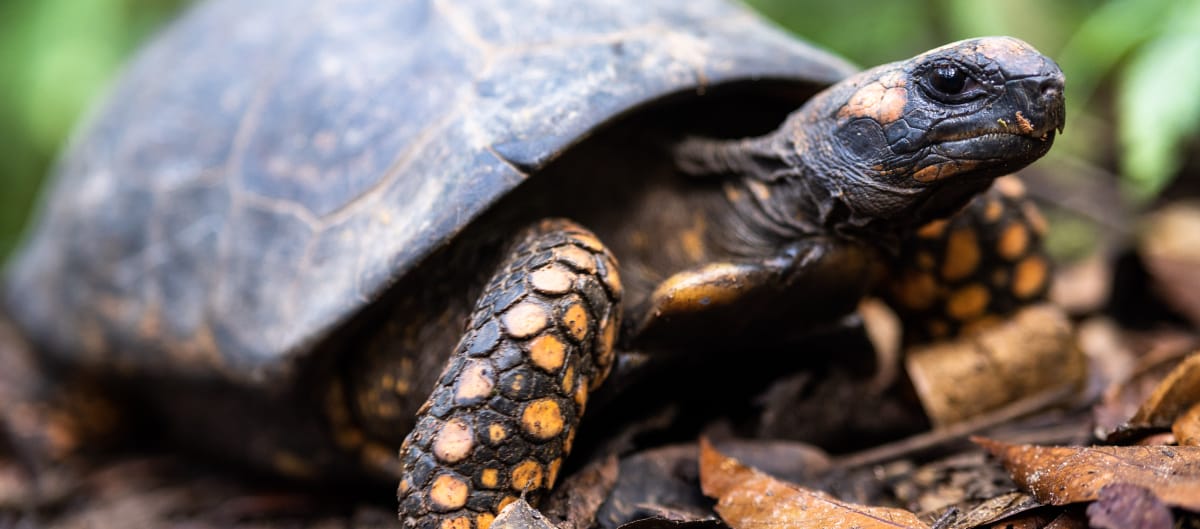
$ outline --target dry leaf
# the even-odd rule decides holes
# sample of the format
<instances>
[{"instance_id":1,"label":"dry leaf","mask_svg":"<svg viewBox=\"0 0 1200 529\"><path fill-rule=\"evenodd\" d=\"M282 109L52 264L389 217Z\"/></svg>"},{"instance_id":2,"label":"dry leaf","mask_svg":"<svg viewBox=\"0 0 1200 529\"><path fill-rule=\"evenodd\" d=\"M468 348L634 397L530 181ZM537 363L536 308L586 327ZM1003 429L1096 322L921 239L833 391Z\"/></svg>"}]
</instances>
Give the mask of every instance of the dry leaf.
<instances>
[{"instance_id":1,"label":"dry leaf","mask_svg":"<svg viewBox=\"0 0 1200 529\"><path fill-rule=\"evenodd\" d=\"M1062 513L1043 529L1088 529L1088 524L1085 516L1080 512L1074 509L1068 509Z\"/></svg>"},{"instance_id":2,"label":"dry leaf","mask_svg":"<svg viewBox=\"0 0 1200 529\"><path fill-rule=\"evenodd\" d=\"M542 505L542 509L549 517L559 521L558 525L560 529L584 529L594 526L598 509L609 496L618 478L619 472L618 459L614 456L609 456L589 464L579 471L574 473L559 486L555 487L553 494Z\"/></svg>"},{"instance_id":3,"label":"dry leaf","mask_svg":"<svg viewBox=\"0 0 1200 529\"><path fill-rule=\"evenodd\" d=\"M1191 409L1180 416L1175 422L1172 427L1172 432L1177 443L1182 446L1200 446L1200 403L1196 403Z\"/></svg>"},{"instance_id":4,"label":"dry leaf","mask_svg":"<svg viewBox=\"0 0 1200 529\"><path fill-rule=\"evenodd\" d=\"M1031 445L1013 445L989 439L976 437L972 440L982 446L1001 461L1016 483L1043 503L1057 505L1096 500L1103 486L1113 483L1124 482L1147 488L1168 504L1200 511L1200 447L1151 446L1146 447L1113 446L1091 447L1046 447Z\"/></svg>"},{"instance_id":5,"label":"dry leaf","mask_svg":"<svg viewBox=\"0 0 1200 529\"><path fill-rule=\"evenodd\" d=\"M706 439L702 439L700 458L701 485L705 494L718 499L716 510L723 520L734 529L757 529L767 527L838 529L930 529L912 513L899 509L863 506L842 502L824 493L806 489L768 476L716 451Z\"/></svg>"},{"instance_id":6,"label":"dry leaf","mask_svg":"<svg viewBox=\"0 0 1200 529\"><path fill-rule=\"evenodd\" d=\"M491 529L556 529L554 525L540 513L534 509L523 499L518 499L507 506L496 516L491 525Z\"/></svg>"},{"instance_id":7,"label":"dry leaf","mask_svg":"<svg viewBox=\"0 0 1200 529\"><path fill-rule=\"evenodd\" d=\"M1175 419L1200 402L1200 354L1193 354L1181 362L1156 388L1154 392L1142 405L1130 421L1132 425L1167 428L1171 426Z\"/></svg>"},{"instance_id":8,"label":"dry leaf","mask_svg":"<svg viewBox=\"0 0 1200 529\"><path fill-rule=\"evenodd\" d=\"M1113 483L1102 488L1098 500L1087 508L1088 522L1093 529L1171 529L1173 525L1173 518L1169 509L1150 490L1126 483Z\"/></svg>"},{"instance_id":9,"label":"dry leaf","mask_svg":"<svg viewBox=\"0 0 1200 529\"><path fill-rule=\"evenodd\" d=\"M1027 513L990 524L986 526L981 526L989 529L1041 529L1052 522L1052 514L1038 512L1036 513Z\"/></svg>"}]
</instances>

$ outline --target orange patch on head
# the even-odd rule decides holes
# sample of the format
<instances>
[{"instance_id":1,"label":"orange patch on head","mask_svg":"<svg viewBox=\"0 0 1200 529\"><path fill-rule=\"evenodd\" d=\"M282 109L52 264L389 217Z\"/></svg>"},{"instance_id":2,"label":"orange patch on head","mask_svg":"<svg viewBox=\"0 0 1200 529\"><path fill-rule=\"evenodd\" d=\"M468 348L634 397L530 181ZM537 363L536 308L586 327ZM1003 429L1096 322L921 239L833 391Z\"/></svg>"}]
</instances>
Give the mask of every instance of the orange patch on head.
<instances>
[{"instance_id":1,"label":"orange patch on head","mask_svg":"<svg viewBox=\"0 0 1200 529\"><path fill-rule=\"evenodd\" d=\"M968 320L983 314L991 297L986 287L976 284L972 284L957 290L948 299L946 305L946 311L952 317L960 321Z\"/></svg>"},{"instance_id":2,"label":"orange patch on head","mask_svg":"<svg viewBox=\"0 0 1200 529\"><path fill-rule=\"evenodd\" d=\"M883 125L893 122L902 117L907 100L907 91L902 82L897 83L894 75L884 79L867 84L858 89L838 112L838 117L843 119L864 118L870 118Z\"/></svg>"},{"instance_id":3,"label":"orange patch on head","mask_svg":"<svg viewBox=\"0 0 1200 529\"><path fill-rule=\"evenodd\" d=\"M433 452L437 459L445 463L457 463L469 456L473 448L473 433L469 424L461 418L454 418L442 425L435 438L433 445Z\"/></svg>"},{"instance_id":4,"label":"orange patch on head","mask_svg":"<svg viewBox=\"0 0 1200 529\"><path fill-rule=\"evenodd\" d=\"M1022 299L1027 299L1039 293L1044 288L1048 273L1048 266L1045 260L1039 256L1033 255L1019 262L1015 269L1012 288L1014 295Z\"/></svg>"},{"instance_id":5,"label":"orange patch on head","mask_svg":"<svg viewBox=\"0 0 1200 529\"><path fill-rule=\"evenodd\" d=\"M531 341L528 347L530 358L535 365L548 372L553 373L560 369L564 363L565 359L566 346L558 338L551 334L544 334Z\"/></svg>"},{"instance_id":6,"label":"orange patch on head","mask_svg":"<svg viewBox=\"0 0 1200 529\"><path fill-rule=\"evenodd\" d=\"M533 401L526 405L522 413L522 428L530 435L538 439L547 440L559 435L565 427L565 420L559 405L557 401L549 398L544 398Z\"/></svg>"},{"instance_id":7,"label":"orange patch on head","mask_svg":"<svg viewBox=\"0 0 1200 529\"><path fill-rule=\"evenodd\" d=\"M563 324L571 336L577 341L581 341L585 339L589 330L590 323L588 314L581 301L574 301L566 310L563 315Z\"/></svg>"},{"instance_id":8,"label":"orange patch on head","mask_svg":"<svg viewBox=\"0 0 1200 529\"><path fill-rule=\"evenodd\" d=\"M566 269L565 267L557 263L552 263L537 270L530 274L530 281L534 289L544 293L556 295L566 293L571 287L575 278L575 274Z\"/></svg>"},{"instance_id":9,"label":"orange patch on head","mask_svg":"<svg viewBox=\"0 0 1200 529\"><path fill-rule=\"evenodd\" d=\"M975 232L970 228L956 230L950 234L947 241L944 259L941 272L942 277L948 280L955 280L965 278L974 272L980 261L980 252L977 242Z\"/></svg>"},{"instance_id":10,"label":"orange patch on head","mask_svg":"<svg viewBox=\"0 0 1200 529\"><path fill-rule=\"evenodd\" d=\"M589 273L595 273L597 269L593 255L589 252L576 246L570 245L556 247L553 251L554 256L558 261L563 262L576 269Z\"/></svg>"},{"instance_id":11,"label":"orange patch on head","mask_svg":"<svg viewBox=\"0 0 1200 529\"><path fill-rule=\"evenodd\" d=\"M541 305L528 301L524 301L506 311L501 319L509 334L516 338L523 338L533 335L545 328L548 323L547 311Z\"/></svg>"},{"instance_id":12,"label":"orange patch on head","mask_svg":"<svg viewBox=\"0 0 1200 529\"><path fill-rule=\"evenodd\" d=\"M524 491L537 489L541 487L543 476L543 468L539 463L533 460L525 460L513 469L511 477L511 489L518 491Z\"/></svg>"},{"instance_id":13,"label":"orange patch on head","mask_svg":"<svg viewBox=\"0 0 1200 529\"><path fill-rule=\"evenodd\" d=\"M455 397L456 402L467 402L482 398L491 394L494 384L488 363L475 361L464 368L456 384Z\"/></svg>"},{"instance_id":14,"label":"orange patch on head","mask_svg":"<svg viewBox=\"0 0 1200 529\"><path fill-rule=\"evenodd\" d=\"M1001 257L1010 260L1014 260L1022 255L1025 251L1028 245L1029 239L1029 235L1024 226L1019 223L1013 223L1002 232L997 249Z\"/></svg>"},{"instance_id":15,"label":"orange patch on head","mask_svg":"<svg viewBox=\"0 0 1200 529\"><path fill-rule=\"evenodd\" d=\"M429 493L429 497L434 506L441 510L446 511L457 509L465 505L467 499L469 488L465 482L449 474L442 474L435 479Z\"/></svg>"}]
</instances>

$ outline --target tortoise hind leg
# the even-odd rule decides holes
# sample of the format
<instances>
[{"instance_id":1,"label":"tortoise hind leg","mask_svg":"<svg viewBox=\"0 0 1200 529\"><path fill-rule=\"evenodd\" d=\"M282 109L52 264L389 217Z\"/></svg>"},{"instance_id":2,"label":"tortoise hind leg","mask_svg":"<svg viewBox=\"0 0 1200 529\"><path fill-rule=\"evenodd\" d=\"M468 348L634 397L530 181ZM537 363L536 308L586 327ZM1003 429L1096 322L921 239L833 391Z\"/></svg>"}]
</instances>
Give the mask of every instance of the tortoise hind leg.
<instances>
[{"instance_id":1,"label":"tortoise hind leg","mask_svg":"<svg viewBox=\"0 0 1200 529\"><path fill-rule=\"evenodd\" d=\"M430 397L418 412L417 422L401 449L403 476L398 489L399 516L406 527L486 529L499 510L522 495L535 501L553 485L564 457L569 452L590 391L601 385L613 363L612 346L619 326L621 288L614 259L592 234L568 220L545 220L523 233L504 263L488 283L471 316L468 330L457 346Z\"/></svg>"}]
</instances>

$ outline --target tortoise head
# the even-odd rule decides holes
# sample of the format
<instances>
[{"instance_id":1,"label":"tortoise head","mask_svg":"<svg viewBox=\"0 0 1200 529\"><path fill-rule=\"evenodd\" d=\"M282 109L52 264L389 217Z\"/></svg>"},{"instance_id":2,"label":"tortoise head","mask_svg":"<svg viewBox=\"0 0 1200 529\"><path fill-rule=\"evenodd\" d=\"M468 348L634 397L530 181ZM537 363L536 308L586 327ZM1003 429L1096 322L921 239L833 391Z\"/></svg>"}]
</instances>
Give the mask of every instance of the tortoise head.
<instances>
[{"instance_id":1,"label":"tortoise head","mask_svg":"<svg viewBox=\"0 0 1200 529\"><path fill-rule=\"evenodd\" d=\"M867 216L886 219L906 217L915 222L944 216L958 209L996 177L1022 168L1046 153L1064 124L1064 77L1058 66L1026 43L1009 37L986 37L952 43L904 61L883 65L853 76L815 96L784 125L798 160L852 209Z\"/></svg>"}]
</instances>

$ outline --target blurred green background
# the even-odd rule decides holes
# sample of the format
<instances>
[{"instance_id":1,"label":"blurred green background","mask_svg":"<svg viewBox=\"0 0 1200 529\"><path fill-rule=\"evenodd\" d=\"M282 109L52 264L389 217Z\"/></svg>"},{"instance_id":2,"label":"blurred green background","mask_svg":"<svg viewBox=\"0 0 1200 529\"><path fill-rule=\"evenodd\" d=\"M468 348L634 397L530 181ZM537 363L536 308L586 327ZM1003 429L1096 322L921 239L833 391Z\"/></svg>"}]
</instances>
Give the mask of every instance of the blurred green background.
<instances>
[{"instance_id":1,"label":"blurred green background","mask_svg":"<svg viewBox=\"0 0 1200 529\"><path fill-rule=\"evenodd\" d=\"M1200 0L1098 0L980 2L975 0L842 0L838 1L748 0L751 5L788 28L865 66L895 60L952 40L978 35L1007 34L1023 38L1059 61L1068 78L1068 128L1051 156L1095 168L1120 179L1123 198L1134 205L1154 197L1180 170L1185 145L1195 141L1200 115ZM144 39L188 2L181 0L5 0L0 3L0 161L0 258L10 251L29 212L41 180L75 123L117 72L123 60Z\"/></svg>"}]
</instances>

